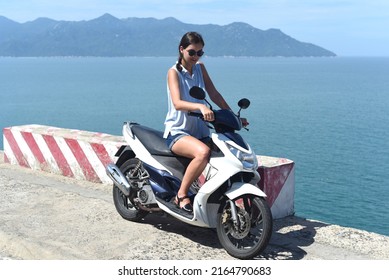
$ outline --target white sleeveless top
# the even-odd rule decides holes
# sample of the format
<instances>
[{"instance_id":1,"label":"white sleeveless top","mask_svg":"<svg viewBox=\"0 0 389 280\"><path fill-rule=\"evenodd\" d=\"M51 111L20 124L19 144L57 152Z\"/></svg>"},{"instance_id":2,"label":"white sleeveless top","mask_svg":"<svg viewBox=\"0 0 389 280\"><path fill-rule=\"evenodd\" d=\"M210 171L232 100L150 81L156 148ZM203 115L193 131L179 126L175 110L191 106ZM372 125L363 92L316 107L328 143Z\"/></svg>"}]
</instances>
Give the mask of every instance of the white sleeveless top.
<instances>
[{"instance_id":1,"label":"white sleeveless top","mask_svg":"<svg viewBox=\"0 0 389 280\"><path fill-rule=\"evenodd\" d=\"M172 136L179 134L188 134L199 139L210 136L210 131L205 122L196 117L189 116L187 111L176 110L173 104L171 97L169 86L167 86L168 102L168 110L165 121L165 125L164 138L167 138L169 132ZM189 91L194 85L203 88L205 91L205 85L202 73L201 65L197 63L193 68L193 73L192 75L183 67L181 72L177 70L175 64L172 68L177 71L179 79L179 83L181 98L181 100L197 103L201 103L207 105L205 101L196 99L190 96Z\"/></svg>"}]
</instances>

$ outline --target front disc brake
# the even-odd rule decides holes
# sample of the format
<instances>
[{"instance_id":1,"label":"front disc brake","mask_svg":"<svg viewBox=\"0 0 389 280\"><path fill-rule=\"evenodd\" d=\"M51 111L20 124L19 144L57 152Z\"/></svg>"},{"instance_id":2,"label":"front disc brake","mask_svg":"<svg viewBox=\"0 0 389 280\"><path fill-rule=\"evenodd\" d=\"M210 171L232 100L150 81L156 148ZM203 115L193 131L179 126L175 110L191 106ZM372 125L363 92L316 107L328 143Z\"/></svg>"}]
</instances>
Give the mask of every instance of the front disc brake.
<instances>
[{"instance_id":1,"label":"front disc brake","mask_svg":"<svg viewBox=\"0 0 389 280\"><path fill-rule=\"evenodd\" d=\"M231 227L231 236L237 239L242 239L246 237L250 230L251 226L251 220L249 215L248 212L243 209L239 208L237 215L239 220L239 224Z\"/></svg>"}]
</instances>

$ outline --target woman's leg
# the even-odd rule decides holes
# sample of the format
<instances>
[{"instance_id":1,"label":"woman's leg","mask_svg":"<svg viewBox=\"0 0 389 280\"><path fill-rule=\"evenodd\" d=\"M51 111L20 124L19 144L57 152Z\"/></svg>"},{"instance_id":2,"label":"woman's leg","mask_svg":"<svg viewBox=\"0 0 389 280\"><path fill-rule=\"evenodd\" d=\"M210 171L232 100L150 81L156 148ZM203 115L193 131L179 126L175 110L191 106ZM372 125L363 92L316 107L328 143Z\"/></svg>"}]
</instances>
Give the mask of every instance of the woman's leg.
<instances>
[{"instance_id":1,"label":"woman's leg","mask_svg":"<svg viewBox=\"0 0 389 280\"><path fill-rule=\"evenodd\" d=\"M172 150L175 154L189 158L192 158L192 160L189 164L184 175L180 188L177 194L179 198L186 196L190 187L194 180L198 178L206 166L208 162L210 154L210 150L208 146L196 138L191 136L186 136L181 138L172 146ZM180 207L189 203L189 199L185 199L180 203Z\"/></svg>"}]
</instances>

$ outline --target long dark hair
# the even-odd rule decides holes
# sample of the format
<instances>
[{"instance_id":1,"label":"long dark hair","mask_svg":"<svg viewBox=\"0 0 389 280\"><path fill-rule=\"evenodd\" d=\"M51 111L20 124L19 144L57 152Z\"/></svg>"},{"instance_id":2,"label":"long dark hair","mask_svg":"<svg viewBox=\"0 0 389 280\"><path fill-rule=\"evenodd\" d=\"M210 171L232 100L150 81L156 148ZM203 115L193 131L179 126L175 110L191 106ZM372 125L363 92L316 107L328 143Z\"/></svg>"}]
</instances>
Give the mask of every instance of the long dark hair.
<instances>
[{"instance_id":1,"label":"long dark hair","mask_svg":"<svg viewBox=\"0 0 389 280\"><path fill-rule=\"evenodd\" d=\"M182 46L185 50L189 45L193 44L197 44L200 43L204 46L205 45L204 41L202 37L199 33L195 32L187 32L182 37L178 47L178 51L179 55L177 64L176 65L177 70L181 72L182 70L181 62L182 60L182 54L180 51L180 47Z\"/></svg>"}]
</instances>

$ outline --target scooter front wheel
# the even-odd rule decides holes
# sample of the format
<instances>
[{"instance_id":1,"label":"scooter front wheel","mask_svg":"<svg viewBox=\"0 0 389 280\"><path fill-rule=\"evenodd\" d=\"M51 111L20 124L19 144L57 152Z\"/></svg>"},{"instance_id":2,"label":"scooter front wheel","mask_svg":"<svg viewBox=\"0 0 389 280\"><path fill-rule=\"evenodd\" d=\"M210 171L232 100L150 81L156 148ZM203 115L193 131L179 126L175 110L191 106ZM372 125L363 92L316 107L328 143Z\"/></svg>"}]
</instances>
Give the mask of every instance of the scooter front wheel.
<instances>
[{"instance_id":1,"label":"scooter front wheel","mask_svg":"<svg viewBox=\"0 0 389 280\"><path fill-rule=\"evenodd\" d=\"M269 207L265 200L262 198L251 195L247 195L232 201L235 209L231 209L231 200L225 200L221 206L220 210L217 217L217 233L220 243L231 256L241 259L251 259L259 255L267 246L271 236L273 224L271 212ZM238 220L234 221L234 211Z\"/></svg>"},{"instance_id":2,"label":"scooter front wheel","mask_svg":"<svg viewBox=\"0 0 389 280\"><path fill-rule=\"evenodd\" d=\"M124 219L135 222L139 221L148 214L148 212L140 209L136 206L134 201L137 199L137 192L132 192L129 197L125 195L118 187L114 185L113 190L113 198L116 210ZM131 158L123 163L120 167L121 172L128 178L128 173L134 173L134 171L137 167L139 160L135 158Z\"/></svg>"}]
</instances>

